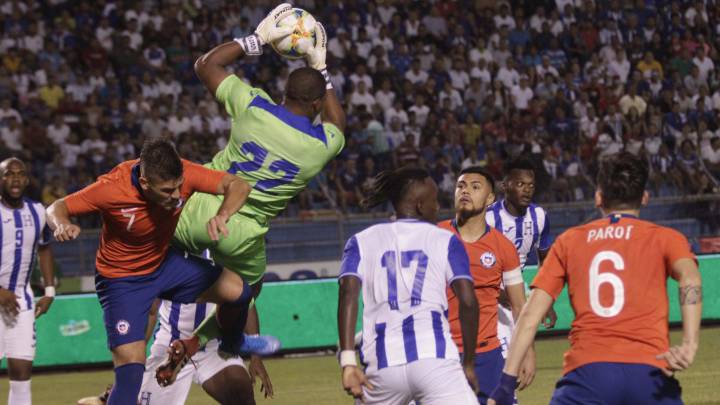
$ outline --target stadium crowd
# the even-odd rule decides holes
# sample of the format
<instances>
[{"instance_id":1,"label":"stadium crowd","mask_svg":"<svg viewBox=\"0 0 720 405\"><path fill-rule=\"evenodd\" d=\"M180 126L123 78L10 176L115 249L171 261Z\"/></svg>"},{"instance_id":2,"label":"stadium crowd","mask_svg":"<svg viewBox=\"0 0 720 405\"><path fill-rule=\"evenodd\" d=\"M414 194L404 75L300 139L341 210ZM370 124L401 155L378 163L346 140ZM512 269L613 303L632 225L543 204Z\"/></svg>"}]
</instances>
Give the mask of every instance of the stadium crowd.
<instances>
[{"instance_id":1,"label":"stadium crowd","mask_svg":"<svg viewBox=\"0 0 720 405\"><path fill-rule=\"evenodd\" d=\"M720 76L716 64L720 42L720 2L655 0L617 1L570 0L528 1L330 1L298 0L293 3L313 13L329 30L328 63L333 82L348 111L347 145L339 158L331 162L294 204L295 209L336 208L355 212L371 177L384 168L416 163L428 168L442 189L442 202L448 207L456 173L466 166L481 165L500 177L504 162L525 153L537 164L540 201L571 201L591 198L592 180L600 157L622 150L645 156L652 165L652 191L656 196L716 192L720 170ZM32 163L34 196L46 204L83 187L121 161L135 157L145 137L170 137L185 158L205 163L227 142L230 120L193 74L193 61L218 43L249 34L276 1L227 2L218 0L131 1L7 0L0 7L0 159L14 154ZM262 57L246 58L234 68L238 77L266 90L280 103L287 74L305 61L283 59L268 50Z\"/></svg>"}]
</instances>

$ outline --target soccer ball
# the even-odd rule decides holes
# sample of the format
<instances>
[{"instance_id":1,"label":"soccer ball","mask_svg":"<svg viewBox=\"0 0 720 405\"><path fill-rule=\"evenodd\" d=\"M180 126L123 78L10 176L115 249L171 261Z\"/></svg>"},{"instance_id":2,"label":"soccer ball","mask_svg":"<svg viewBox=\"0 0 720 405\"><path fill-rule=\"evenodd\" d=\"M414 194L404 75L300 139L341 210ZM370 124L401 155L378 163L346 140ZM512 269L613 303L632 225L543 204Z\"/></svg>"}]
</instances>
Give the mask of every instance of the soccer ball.
<instances>
[{"instance_id":1,"label":"soccer ball","mask_svg":"<svg viewBox=\"0 0 720 405\"><path fill-rule=\"evenodd\" d=\"M277 23L277 27L293 27L293 33L285 37L271 43L271 45L276 52L282 56L291 59L296 59L304 57L311 48L315 46L316 40L315 28L316 24L315 18L308 12L299 8L293 8L294 12Z\"/></svg>"}]
</instances>

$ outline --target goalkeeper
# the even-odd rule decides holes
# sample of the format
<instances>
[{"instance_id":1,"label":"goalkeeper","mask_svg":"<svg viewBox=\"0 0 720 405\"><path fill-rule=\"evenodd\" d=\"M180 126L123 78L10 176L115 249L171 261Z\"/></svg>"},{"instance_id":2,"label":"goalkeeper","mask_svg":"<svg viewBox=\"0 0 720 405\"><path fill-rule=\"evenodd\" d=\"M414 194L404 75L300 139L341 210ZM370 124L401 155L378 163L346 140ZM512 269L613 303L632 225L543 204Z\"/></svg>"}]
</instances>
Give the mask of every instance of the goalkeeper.
<instances>
[{"instance_id":1,"label":"goalkeeper","mask_svg":"<svg viewBox=\"0 0 720 405\"><path fill-rule=\"evenodd\" d=\"M205 225L216 213L223 199L208 194L196 193L187 201L176 230L174 243L190 252L199 254L208 249L214 261L239 274L252 286L255 297L260 292L263 275L266 269L266 253L264 237L268 230L269 220L276 216L344 146L345 115L326 72L326 32L319 22L316 27L316 46L307 52L308 67L296 69L289 76L281 105L276 105L263 90L249 86L224 68L246 55L262 55L264 45L291 34L287 28L277 28L277 22L293 12L291 4L284 3L273 9L250 36L222 44L200 57L195 64L196 73L205 86L225 107L233 122L228 145L214 157L207 167L237 175L247 181L253 188L244 207L228 219L229 236L215 240L209 237ZM173 342L168 350L169 358L155 373L160 385L170 385L181 368L193 354L208 341L220 335L214 317L208 317L191 338ZM252 318L246 333L258 333L257 315L252 307L240 315L242 323L234 334L238 340L223 338L220 349L237 355L242 339L242 329L248 315ZM226 307L219 307L217 317L233 316ZM322 119L320 124L312 123L318 113ZM263 348L254 348L255 352L263 353Z\"/></svg>"}]
</instances>

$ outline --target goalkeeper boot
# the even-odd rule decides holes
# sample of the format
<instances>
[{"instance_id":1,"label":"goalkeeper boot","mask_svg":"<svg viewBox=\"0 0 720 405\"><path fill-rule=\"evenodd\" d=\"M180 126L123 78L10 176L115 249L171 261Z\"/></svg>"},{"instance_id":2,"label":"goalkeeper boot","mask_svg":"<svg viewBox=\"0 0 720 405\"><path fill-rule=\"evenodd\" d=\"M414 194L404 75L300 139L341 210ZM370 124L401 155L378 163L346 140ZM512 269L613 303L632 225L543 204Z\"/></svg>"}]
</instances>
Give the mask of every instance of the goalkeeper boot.
<instances>
[{"instance_id":1,"label":"goalkeeper boot","mask_svg":"<svg viewBox=\"0 0 720 405\"><path fill-rule=\"evenodd\" d=\"M240 339L222 338L221 340L219 349L226 354L233 356L244 354L248 355L253 354L261 356L267 356L276 353L281 347L281 343L276 337L268 335L251 335L243 334Z\"/></svg>"}]
</instances>

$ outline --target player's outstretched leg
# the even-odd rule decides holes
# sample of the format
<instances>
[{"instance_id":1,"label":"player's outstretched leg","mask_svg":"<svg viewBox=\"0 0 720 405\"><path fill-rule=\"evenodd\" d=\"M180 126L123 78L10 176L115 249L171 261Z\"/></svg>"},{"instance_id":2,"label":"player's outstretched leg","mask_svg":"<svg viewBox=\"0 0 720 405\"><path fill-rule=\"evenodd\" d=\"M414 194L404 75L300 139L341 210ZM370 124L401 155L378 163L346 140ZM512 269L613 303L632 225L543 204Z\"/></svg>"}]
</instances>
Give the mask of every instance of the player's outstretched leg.
<instances>
[{"instance_id":1,"label":"player's outstretched leg","mask_svg":"<svg viewBox=\"0 0 720 405\"><path fill-rule=\"evenodd\" d=\"M164 387L172 384L181 370L200 349L198 337L192 337L185 339L180 339L172 342L168 349L168 359L156 369L156 378L159 385ZM280 342L277 338L267 335L244 335L242 340L243 344L239 346L237 355L242 354L254 354L264 356L270 355L278 351L281 346Z\"/></svg>"},{"instance_id":2,"label":"player's outstretched leg","mask_svg":"<svg viewBox=\"0 0 720 405\"><path fill-rule=\"evenodd\" d=\"M249 306L253 297L252 288L241 279L237 274L224 269L222 274L211 288L202 294L199 300L220 303L216 316L207 318L204 324L215 321L223 340L223 349L233 355L239 355L245 353L264 355L269 355L280 349L280 343L277 338L270 336L243 334ZM203 343L197 335L190 338L173 341L168 349L168 359L156 370L156 378L159 385L164 386L172 384L180 370L186 365L189 360L200 348ZM237 299L233 300L226 298L234 295ZM241 290L238 297L236 290Z\"/></svg>"}]
</instances>

